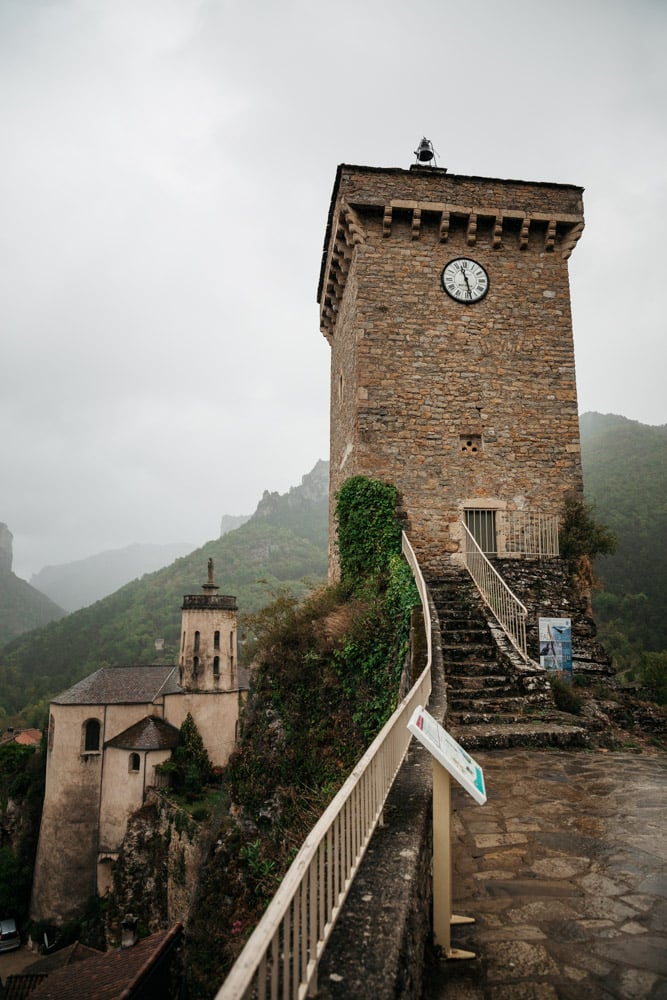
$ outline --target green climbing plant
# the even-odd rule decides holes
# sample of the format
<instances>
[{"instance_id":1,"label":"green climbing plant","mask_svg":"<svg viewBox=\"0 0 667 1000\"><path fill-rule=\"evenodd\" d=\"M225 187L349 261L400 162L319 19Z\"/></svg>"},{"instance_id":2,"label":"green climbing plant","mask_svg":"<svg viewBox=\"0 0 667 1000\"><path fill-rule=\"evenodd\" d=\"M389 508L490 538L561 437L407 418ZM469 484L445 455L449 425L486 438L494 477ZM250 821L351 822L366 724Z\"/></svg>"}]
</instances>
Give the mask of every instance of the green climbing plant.
<instances>
[{"instance_id":1,"label":"green climbing plant","mask_svg":"<svg viewBox=\"0 0 667 1000\"><path fill-rule=\"evenodd\" d=\"M391 557L401 553L401 527L397 517L398 493L396 486L362 476L356 476L347 480L337 494L335 513L342 582L350 584L355 590L359 581L372 578L387 571Z\"/></svg>"}]
</instances>

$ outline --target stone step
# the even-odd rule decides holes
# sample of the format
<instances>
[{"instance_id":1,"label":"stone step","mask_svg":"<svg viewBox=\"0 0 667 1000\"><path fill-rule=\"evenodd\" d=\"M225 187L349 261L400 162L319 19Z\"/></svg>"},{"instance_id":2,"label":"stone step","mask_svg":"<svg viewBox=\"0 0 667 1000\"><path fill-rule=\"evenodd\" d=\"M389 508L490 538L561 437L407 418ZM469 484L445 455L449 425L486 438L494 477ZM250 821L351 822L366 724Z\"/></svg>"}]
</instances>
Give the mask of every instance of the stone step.
<instances>
[{"instance_id":1,"label":"stone step","mask_svg":"<svg viewBox=\"0 0 667 1000\"><path fill-rule=\"evenodd\" d=\"M445 660L449 662L469 663L480 660L491 661L495 659L496 651L492 645L483 645L475 643L466 643L462 644L446 642L447 637L443 635L442 653Z\"/></svg>"},{"instance_id":2,"label":"stone step","mask_svg":"<svg viewBox=\"0 0 667 1000\"><path fill-rule=\"evenodd\" d=\"M585 747L590 745L588 733L583 727L549 723L540 724L530 723L515 723L505 725L493 724L453 726L451 732L455 739L468 751L505 749L517 747L532 747L536 748L551 747Z\"/></svg>"},{"instance_id":3,"label":"stone step","mask_svg":"<svg viewBox=\"0 0 667 1000\"><path fill-rule=\"evenodd\" d=\"M491 659L481 661L469 660L450 660L445 654L445 674L446 680L457 678L488 676L494 675L498 678L505 678L507 675L507 668Z\"/></svg>"},{"instance_id":4,"label":"stone step","mask_svg":"<svg viewBox=\"0 0 667 1000\"><path fill-rule=\"evenodd\" d=\"M528 721L522 711L520 706L513 712L510 707L497 706L493 711L489 712L474 708L470 711L461 711L457 709L452 709L448 716L448 723L454 730L458 726L511 726Z\"/></svg>"},{"instance_id":5,"label":"stone step","mask_svg":"<svg viewBox=\"0 0 667 1000\"><path fill-rule=\"evenodd\" d=\"M496 698L468 697L453 696L449 699L448 706L452 712L471 710L490 715L515 711L520 714L524 708L530 703L530 695L516 695Z\"/></svg>"},{"instance_id":6,"label":"stone step","mask_svg":"<svg viewBox=\"0 0 667 1000\"><path fill-rule=\"evenodd\" d=\"M447 683L452 696L463 695L471 696L478 695L500 696L504 694L510 696L517 693L516 685L502 674L483 674L472 676L464 674L450 674L447 679Z\"/></svg>"},{"instance_id":7,"label":"stone step","mask_svg":"<svg viewBox=\"0 0 667 1000\"><path fill-rule=\"evenodd\" d=\"M441 633L444 641L449 644L458 643L467 643L485 646L492 642L492 638L488 629L484 629L467 625L460 627L458 625L450 627L450 623L441 623Z\"/></svg>"}]
</instances>

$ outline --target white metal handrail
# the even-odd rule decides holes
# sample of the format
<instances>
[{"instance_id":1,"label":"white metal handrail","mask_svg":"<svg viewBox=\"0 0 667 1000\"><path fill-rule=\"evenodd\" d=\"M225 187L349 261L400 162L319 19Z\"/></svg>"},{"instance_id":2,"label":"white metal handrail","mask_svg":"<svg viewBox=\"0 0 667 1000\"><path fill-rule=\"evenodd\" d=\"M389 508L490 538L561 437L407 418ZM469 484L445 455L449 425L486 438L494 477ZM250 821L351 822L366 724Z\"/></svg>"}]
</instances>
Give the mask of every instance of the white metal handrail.
<instances>
[{"instance_id":1,"label":"white metal handrail","mask_svg":"<svg viewBox=\"0 0 667 1000\"><path fill-rule=\"evenodd\" d=\"M504 555L508 557L529 556L540 558L553 558L559 556L559 516L525 511L505 511L502 519L505 525Z\"/></svg>"},{"instance_id":2,"label":"white metal handrail","mask_svg":"<svg viewBox=\"0 0 667 1000\"><path fill-rule=\"evenodd\" d=\"M238 1000L252 996L262 1000L278 998L303 998L316 992L318 963L377 823L381 819L384 803L412 739L406 725L416 707L427 703L431 688L431 622L426 585L407 537L403 533L403 552L412 569L421 600L427 638L427 664L417 681L370 746L307 837L264 914L216 995L215 1000Z\"/></svg>"},{"instance_id":3,"label":"white metal handrail","mask_svg":"<svg viewBox=\"0 0 667 1000\"><path fill-rule=\"evenodd\" d=\"M465 524L461 522L465 535L464 554L465 564L483 599L494 615L512 644L526 661L528 660L526 641L526 627L527 609L511 590L484 554Z\"/></svg>"}]
</instances>

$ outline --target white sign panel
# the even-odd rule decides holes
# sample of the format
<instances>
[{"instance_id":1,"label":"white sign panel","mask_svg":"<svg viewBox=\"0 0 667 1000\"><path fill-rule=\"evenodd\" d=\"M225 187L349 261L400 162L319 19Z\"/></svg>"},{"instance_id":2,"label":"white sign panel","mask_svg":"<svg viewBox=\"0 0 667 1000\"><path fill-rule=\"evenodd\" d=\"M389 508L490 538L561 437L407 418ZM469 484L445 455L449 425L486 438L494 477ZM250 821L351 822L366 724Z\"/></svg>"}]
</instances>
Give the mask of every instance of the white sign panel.
<instances>
[{"instance_id":1,"label":"white sign panel","mask_svg":"<svg viewBox=\"0 0 667 1000\"><path fill-rule=\"evenodd\" d=\"M480 805L486 802L486 794L482 769L474 760L423 707L419 706L413 714L407 726L409 730Z\"/></svg>"}]
</instances>

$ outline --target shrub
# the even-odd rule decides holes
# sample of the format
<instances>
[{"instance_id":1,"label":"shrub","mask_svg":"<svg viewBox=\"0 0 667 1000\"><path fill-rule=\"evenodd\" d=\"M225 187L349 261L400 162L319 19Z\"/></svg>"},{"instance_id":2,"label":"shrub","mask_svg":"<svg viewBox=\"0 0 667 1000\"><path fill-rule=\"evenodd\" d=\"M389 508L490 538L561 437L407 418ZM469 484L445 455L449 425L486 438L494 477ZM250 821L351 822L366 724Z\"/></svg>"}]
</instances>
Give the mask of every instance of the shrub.
<instances>
[{"instance_id":1,"label":"shrub","mask_svg":"<svg viewBox=\"0 0 667 1000\"><path fill-rule=\"evenodd\" d=\"M641 658L638 671L642 684L654 694L656 701L660 704L667 704L667 651L660 652L644 652Z\"/></svg>"},{"instance_id":2,"label":"shrub","mask_svg":"<svg viewBox=\"0 0 667 1000\"><path fill-rule=\"evenodd\" d=\"M564 501L559 534L560 555L572 563L584 557L593 560L598 556L614 553L616 546L616 538L609 528L595 520L595 505L586 504L582 498L570 496Z\"/></svg>"},{"instance_id":3,"label":"shrub","mask_svg":"<svg viewBox=\"0 0 667 1000\"><path fill-rule=\"evenodd\" d=\"M578 716L581 712L583 704L582 698L574 692L571 685L557 678L553 678L550 682L556 706L558 710Z\"/></svg>"}]
</instances>

